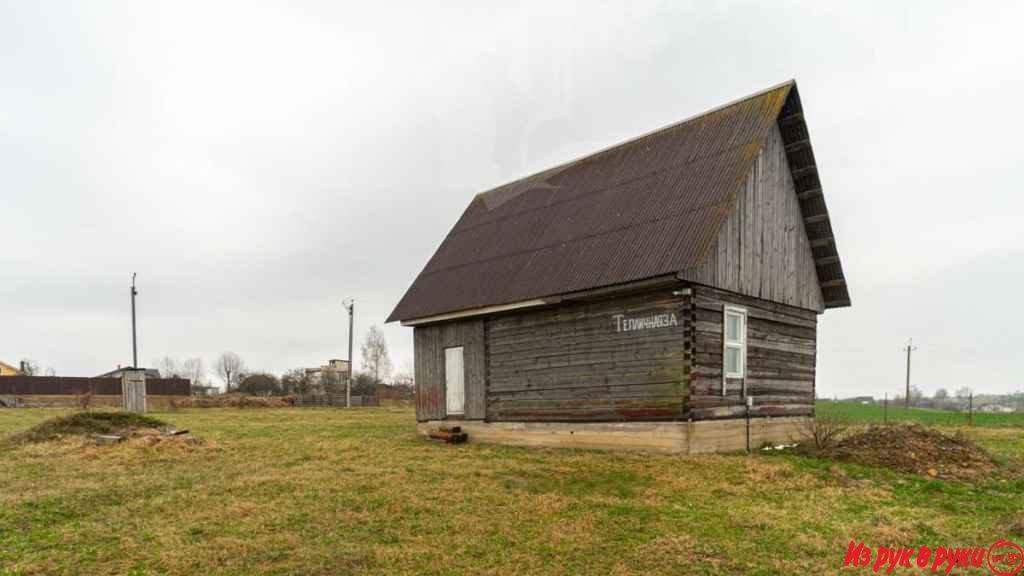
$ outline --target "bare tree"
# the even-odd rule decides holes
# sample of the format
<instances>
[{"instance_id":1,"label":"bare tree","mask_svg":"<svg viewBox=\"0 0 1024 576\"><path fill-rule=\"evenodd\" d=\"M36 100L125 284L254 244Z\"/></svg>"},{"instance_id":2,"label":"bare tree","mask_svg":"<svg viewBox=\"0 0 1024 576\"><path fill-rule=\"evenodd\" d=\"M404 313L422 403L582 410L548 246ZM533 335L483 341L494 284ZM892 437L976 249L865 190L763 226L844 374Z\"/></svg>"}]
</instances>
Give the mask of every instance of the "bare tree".
<instances>
[{"instance_id":1,"label":"bare tree","mask_svg":"<svg viewBox=\"0 0 1024 576\"><path fill-rule=\"evenodd\" d=\"M40 374L40 369L38 364L32 360L28 358L23 358L20 362L20 368L22 373L27 376L32 376Z\"/></svg>"},{"instance_id":2,"label":"bare tree","mask_svg":"<svg viewBox=\"0 0 1024 576\"><path fill-rule=\"evenodd\" d=\"M933 398L936 400L946 400L949 396L948 391L944 388L940 388L935 391Z\"/></svg>"},{"instance_id":3,"label":"bare tree","mask_svg":"<svg viewBox=\"0 0 1024 576\"><path fill-rule=\"evenodd\" d=\"M182 364L178 362L175 358L168 356L164 356L164 357L153 362L154 367L158 369L162 377L169 378L177 378L184 377L184 372Z\"/></svg>"},{"instance_id":4,"label":"bare tree","mask_svg":"<svg viewBox=\"0 0 1024 576\"><path fill-rule=\"evenodd\" d=\"M912 405L920 402L924 397L923 392L916 386L910 386L910 401Z\"/></svg>"},{"instance_id":5,"label":"bare tree","mask_svg":"<svg viewBox=\"0 0 1024 576\"><path fill-rule=\"evenodd\" d=\"M972 392L971 388L965 386L957 389L956 393L956 397L962 399L966 399L970 396Z\"/></svg>"},{"instance_id":6,"label":"bare tree","mask_svg":"<svg viewBox=\"0 0 1024 576\"><path fill-rule=\"evenodd\" d=\"M232 389L237 387L241 374L246 369L242 360L237 354L230 352L223 352L217 359L215 363L215 371L225 385L225 392L230 392Z\"/></svg>"},{"instance_id":7,"label":"bare tree","mask_svg":"<svg viewBox=\"0 0 1024 576\"><path fill-rule=\"evenodd\" d=\"M402 367L394 373L392 380L392 385L398 388L405 388L411 390L415 388L415 369L413 360L410 358L406 358L402 364Z\"/></svg>"},{"instance_id":8,"label":"bare tree","mask_svg":"<svg viewBox=\"0 0 1024 576\"><path fill-rule=\"evenodd\" d=\"M280 377L281 388L285 394L308 394L314 387L313 377L303 368L297 368L288 371Z\"/></svg>"},{"instance_id":9,"label":"bare tree","mask_svg":"<svg viewBox=\"0 0 1024 576\"><path fill-rule=\"evenodd\" d=\"M364 370L373 375L374 381L378 383L389 375L391 370L391 363L385 338L381 330L375 326L371 326L368 331L361 347L362 363Z\"/></svg>"},{"instance_id":10,"label":"bare tree","mask_svg":"<svg viewBox=\"0 0 1024 576\"><path fill-rule=\"evenodd\" d=\"M206 372L202 359L198 357L193 357L185 360L180 365L183 373L183 377L187 378L193 386L202 386L205 380Z\"/></svg>"},{"instance_id":11,"label":"bare tree","mask_svg":"<svg viewBox=\"0 0 1024 576\"><path fill-rule=\"evenodd\" d=\"M394 374L392 381L392 385L399 388L414 389L415 381L413 372L404 370Z\"/></svg>"}]
</instances>

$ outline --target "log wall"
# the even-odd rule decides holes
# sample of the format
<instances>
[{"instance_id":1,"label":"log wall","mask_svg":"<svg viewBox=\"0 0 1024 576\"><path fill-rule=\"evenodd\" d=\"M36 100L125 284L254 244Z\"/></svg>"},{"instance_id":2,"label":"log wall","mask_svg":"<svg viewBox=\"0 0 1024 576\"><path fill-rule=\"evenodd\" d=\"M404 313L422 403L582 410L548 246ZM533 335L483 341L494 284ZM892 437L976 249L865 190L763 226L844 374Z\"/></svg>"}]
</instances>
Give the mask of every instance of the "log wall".
<instances>
[{"instance_id":1,"label":"log wall","mask_svg":"<svg viewBox=\"0 0 1024 576\"><path fill-rule=\"evenodd\" d=\"M686 393L687 366L683 351L684 320L681 314L681 301L669 287L650 292L596 301L563 303L554 308L525 311L489 318L485 326L488 389L486 411L487 421L618 421L676 419L682 417Z\"/></svg>"},{"instance_id":2,"label":"log wall","mask_svg":"<svg viewBox=\"0 0 1024 576\"><path fill-rule=\"evenodd\" d=\"M815 393L816 337L817 315L812 311L749 297L704 286L693 286L694 321L693 329L693 362L688 415L695 420L743 416L745 412L744 388L754 400L752 416L796 416L813 414ZM726 304L744 307L747 311L747 366L745 380L729 380L723 396L723 309Z\"/></svg>"}]
</instances>

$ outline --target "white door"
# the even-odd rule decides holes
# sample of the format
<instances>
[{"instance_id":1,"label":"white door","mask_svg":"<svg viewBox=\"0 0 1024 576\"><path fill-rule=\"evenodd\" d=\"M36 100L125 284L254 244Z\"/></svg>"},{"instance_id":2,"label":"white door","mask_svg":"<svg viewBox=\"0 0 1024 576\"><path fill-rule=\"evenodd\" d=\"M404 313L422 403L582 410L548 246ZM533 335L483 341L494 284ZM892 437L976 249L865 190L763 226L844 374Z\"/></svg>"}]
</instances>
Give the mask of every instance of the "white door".
<instances>
[{"instance_id":1,"label":"white door","mask_svg":"<svg viewBox=\"0 0 1024 576\"><path fill-rule=\"evenodd\" d=\"M447 415L464 415L465 393L463 347L445 348L446 405L447 409Z\"/></svg>"}]
</instances>

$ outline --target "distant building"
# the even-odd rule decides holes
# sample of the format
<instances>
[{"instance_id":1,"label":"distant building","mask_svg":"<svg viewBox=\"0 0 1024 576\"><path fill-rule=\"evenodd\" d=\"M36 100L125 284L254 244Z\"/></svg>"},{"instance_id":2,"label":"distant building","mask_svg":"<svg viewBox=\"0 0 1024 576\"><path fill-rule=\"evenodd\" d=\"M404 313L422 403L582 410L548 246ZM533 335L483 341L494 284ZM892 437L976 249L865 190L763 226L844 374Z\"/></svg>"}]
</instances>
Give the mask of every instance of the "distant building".
<instances>
[{"instance_id":1,"label":"distant building","mask_svg":"<svg viewBox=\"0 0 1024 576\"><path fill-rule=\"evenodd\" d=\"M843 402L847 402L863 404L871 404L875 402L874 396L857 396L842 400Z\"/></svg>"},{"instance_id":2,"label":"distant building","mask_svg":"<svg viewBox=\"0 0 1024 576\"><path fill-rule=\"evenodd\" d=\"M7 376L15 376L23 374L22 370L4 362L0 361L0 377Z\"/></svg>"},{"instance_id":3,"label":"distant building","mask_svg":"<svg viewBox=\"0 0 1024 576\"><path fill-rule=\"evenodd\" d=\"M317 377L322 380L325 376L336 376L341 381L343 381L351 376L350 364L349 361L340 359L330 359L327 364L316 368L306 368L304 372L308 375Z\"/></svg>"},{"instance_id":4,"label":"distant building","mask_svg":"<svg viewBox=\"0 0 1024 576\"><path fill-rule=\"evenodd\" d=\"M96 378L121 378L124 372L133 368L117 366L117 369L96 376ZM161 378L161 375L158 369L142 368L145 372L145 376L148 378Z\"/></svg>"},{"instance_id":5,"label":"distant building","mask_svg":"<svg viewBox=\"0 0 1024 576\"><path fill-rule=\"evenodd\" d=\"M1015 411L1013 407L997 404L990 404L980 407L979 410L980 412L991 413L1012 413Z\"/></svg>"},{"instance_id":6,"label":"distant building","mask_svg":"<svg viewBox=\"0 0 1024 576\"><path fill-rule=\"evenodd\" d=\"M193 396L210 396L218 393L221 390L216 386L207 385L201 384L197 384L193 383L190 388L191 392Z\"/></svg>"}]
</instances>

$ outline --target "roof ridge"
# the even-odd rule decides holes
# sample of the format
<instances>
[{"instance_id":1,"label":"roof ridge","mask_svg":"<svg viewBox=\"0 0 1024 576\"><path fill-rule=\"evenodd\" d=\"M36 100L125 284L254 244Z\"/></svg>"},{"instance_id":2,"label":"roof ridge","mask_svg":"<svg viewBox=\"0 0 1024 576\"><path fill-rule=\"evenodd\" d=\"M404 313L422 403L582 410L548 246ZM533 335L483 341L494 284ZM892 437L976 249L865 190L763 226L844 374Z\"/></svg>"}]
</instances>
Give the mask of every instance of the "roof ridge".
<instances>
[{"instance_id":1,"label":"roof ridge","mask_svg":"<svg viewBox=\"0 0 1024 576\"><path fill-rule=\"evenodd\" d=\"M514 212L511 216L515 216L549 209L553 206L579 200L588 196L605 192L623 184L631 184L662 175L667 172L714 159L734 151L740 147L749 146L751 142L741 142L734 145L700 157L668 165L661 168L651 170L638 176L621 179L579 194L543 205ZM460 228L457 223L451 230L452 234L461 234L491 224L494 220L489 220Z\"/></svg>"},{"instance_id":2,"label":"roof ridge","mask_svg":"<svg viewBox=\"0 0 1024 576\"><path fill-rule=\"evenodd\" d=\"M509 181L475 194L474 199L483 197L491 193L518 183L548 175L550 172L564 170L578 163L611 151L640 141L660 133L668 131L700 118L764 95L770 92L786 87L793 87L797 84L794 78L701 112L688 117L654 129L637 136L599 149L532 174Z\"/></svg>"}]
</instances>

